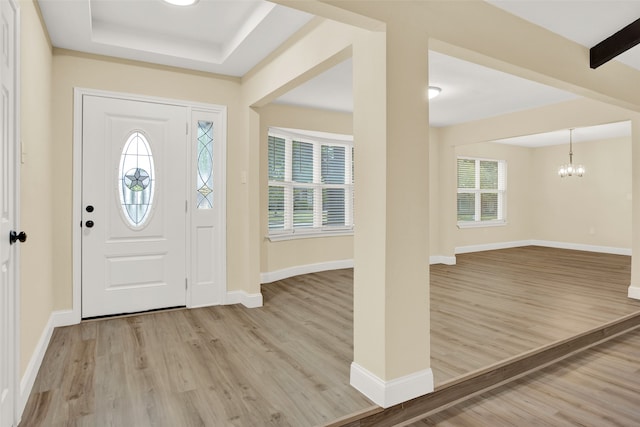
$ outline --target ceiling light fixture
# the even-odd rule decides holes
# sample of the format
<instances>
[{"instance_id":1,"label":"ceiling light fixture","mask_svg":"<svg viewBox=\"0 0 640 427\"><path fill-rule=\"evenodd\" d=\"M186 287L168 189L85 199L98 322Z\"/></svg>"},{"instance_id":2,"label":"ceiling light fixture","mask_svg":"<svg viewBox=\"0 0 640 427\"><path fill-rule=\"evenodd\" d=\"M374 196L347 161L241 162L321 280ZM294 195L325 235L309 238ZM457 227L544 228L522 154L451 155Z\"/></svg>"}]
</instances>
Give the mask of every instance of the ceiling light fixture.
<instances>
[{"instance_id":1,"label":"ceiling light fixture","mask_svg":"<svg viewBox=\"0 0 640 427\"><path fill-rule=\"evenodd\" d=\"M172 5L179 6L189 6L193 5L199 1L197 0L162 0L165 2Z\"/></svg>"},{"instance_id":2,"label":"ceiling light fixture","mask_svg":"<svg viewBox=\"0 0 640 427\"><path fill-rule=\"evenodd\" d=\"M441 88L439 87L433 86L429 86L428 89L428 98L429 100L434 98L438 96L441 92Z\"/></svg>"},{"instance_id":3,"label":"ceiling light fixture","mask_svg":"<svg viewBox=\"0 0 640 427\"><path fill-rule=\"evenodd\" d=\"M574 175L580 177L584 176L585 170L584 166L580 164L574 165L572 159L573 155L572 148L572 135L573 129L570 129L569 163L567 164L561 165L558 171L558 175L561 177L573 176Z\"/></svg>"}]
</instances>

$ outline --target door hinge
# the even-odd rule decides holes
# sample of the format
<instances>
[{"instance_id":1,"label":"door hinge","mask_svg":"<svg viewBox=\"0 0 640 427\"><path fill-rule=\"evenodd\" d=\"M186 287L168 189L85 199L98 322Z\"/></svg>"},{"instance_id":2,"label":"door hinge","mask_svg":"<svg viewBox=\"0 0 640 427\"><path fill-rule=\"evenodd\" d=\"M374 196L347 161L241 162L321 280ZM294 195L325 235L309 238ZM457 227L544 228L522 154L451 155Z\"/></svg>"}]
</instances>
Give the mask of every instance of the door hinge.
<instances>
[{"instance_id":1,"label":"door hinge","mask_svg":"<svg viewBox=\"0 0 640 427\"><path fill-rule=\"evenodd\" d=\"M185 213L188 213L188 200L185 200Z\"/></svg>"},{"instance_id":2,"label":"door hinge","mask_svg":"<svg viewBox=\"0 0 640 427\"><path fill-rule=\"evenodd\" d=\"M189 124L190 123L186 122L186 129L185 127L186 133L184 134L188 135L189 133Z\"/></svg>"},{"instance_id":3,"label":"door hinge","mask_svg":"<svg viewBox=\"0 0 640 427\"><path fill-rule=\"evenodd\" d=\"M188 290L188 280L189 279L185 278L185 290Z\"/></svg>"}]
</instances>

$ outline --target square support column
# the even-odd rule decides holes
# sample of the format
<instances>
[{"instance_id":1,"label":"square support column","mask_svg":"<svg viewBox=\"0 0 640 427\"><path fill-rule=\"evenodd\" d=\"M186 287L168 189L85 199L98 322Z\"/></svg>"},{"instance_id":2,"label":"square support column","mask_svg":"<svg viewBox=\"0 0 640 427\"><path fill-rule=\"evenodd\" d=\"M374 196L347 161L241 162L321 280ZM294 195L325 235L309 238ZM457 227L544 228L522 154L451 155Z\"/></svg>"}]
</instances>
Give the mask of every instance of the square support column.
<instances>
[{"instance_id":1,"label":"square support column","mask_svg":"<svg viewBox=\"0 0 640 427\"><path fill-rule=\"evenodd\" d=\"M388 407L433 391L433 378L430 366L429 256L429 201L428 47L426 34L413 34L405 28L387 28L386 32L371 32L358 39L353 50L354 93L355 190L354 287L354 360L351 370L351 384L380 406Z\"/></svg>"}]
</instances>

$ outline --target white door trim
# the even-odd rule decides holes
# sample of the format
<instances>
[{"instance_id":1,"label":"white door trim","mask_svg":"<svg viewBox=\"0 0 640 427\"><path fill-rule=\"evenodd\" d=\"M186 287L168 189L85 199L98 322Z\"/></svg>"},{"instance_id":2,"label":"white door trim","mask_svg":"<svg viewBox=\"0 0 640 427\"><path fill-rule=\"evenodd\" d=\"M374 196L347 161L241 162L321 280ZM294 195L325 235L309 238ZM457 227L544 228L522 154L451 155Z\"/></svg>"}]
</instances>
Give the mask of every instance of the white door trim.
<instances>
[{"instance_id":1,"label":"white door trim","mask_svg":"<svg viewBox=\"0 0 640 427\"><path fill-rule=\"evenodd\" d=\"M74 121L73 136L73 177L82 177L82 122L83 118L82 101L84 95L88 95L115 98L127 100L174 105L188 108L190 117L192 111L207 111L219 114L221 118L221 132L222 150L220 167L222 176L225 180L220 187L218 198L220 205L220 215L219 224L220 236L218 249L220 253L218 270L221 278L217 302L193 301L190 285L187 290L187 307L201 306L225 303L226 289L226 139L227 111L226 106L131 94L76 87L74 91L74 105L73 117ZM82 281L81 261L82 243L81 225L82 211L82 184L81 179L73 179L73 212L72 216L73 224L72 236L73 278L73 297L72 308L64 317L65 322L58 316L58 326L75 324L81 321L82 313L81 309ZM191 236L187 236L188 241L186 251L190 249ZM191 270L187 268L187 276L191 284Z\"/></svg>"},{"instance_id":2,"label":"white door trim","mask_svg":"<svg viewBox=\"0 0 640 427\"><path fill-rule=\"evenodd\" d=\"M15 10L14 33L14 56L15 60L14 97L13 132L15 137L13 154L14 168L14 185L12 189L15 193L13 211L15 222L15 230L20 230L21 199L20 195L21 183L21 178L20 168L22 156L21 129L21 15L20 2L16 0L9 0L9 4ZM14 290L13 295L13 354L9 354L9 365L13 367L12 373L13 391L13 418L16 426L20 420L22 413L22 408L20 396L20 356L21 306L20 247L15 250L13 265Z\"/></svg>"}]
</instances>

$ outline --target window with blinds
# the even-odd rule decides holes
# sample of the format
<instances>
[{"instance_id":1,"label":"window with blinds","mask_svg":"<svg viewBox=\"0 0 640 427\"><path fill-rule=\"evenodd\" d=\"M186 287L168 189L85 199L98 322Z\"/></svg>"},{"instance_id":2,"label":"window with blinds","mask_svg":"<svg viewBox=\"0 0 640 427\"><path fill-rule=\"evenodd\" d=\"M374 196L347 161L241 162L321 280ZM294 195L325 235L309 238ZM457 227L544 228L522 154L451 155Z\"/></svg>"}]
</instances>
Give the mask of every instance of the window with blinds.
<instances>
[{"instance_id":1,"label":"window with blinds","mask_svg":"<svg viewBox=\"0 0 640 427\"><path fill-rule=\"evenodd\" d=\"M495 160L471 158L457 158L457 217L458 225L480 225L501 224L505 223L506 171L506 160Z\"/></svg>"},{"instance_id":2,"label":"window with blinds","mask_svg":"<svg viewBox=\"0 0 640 427\"><path fill-rule=\"evenodd\" d=\"M325 137L315 139L311 137L270 129L268 139L268 172L269 176L268 197L268 223L270 236L292 234L305 234L329 232L349 232L353 226L353 148L351 142L333 141Z\"/></svg>"}]
</instances>

